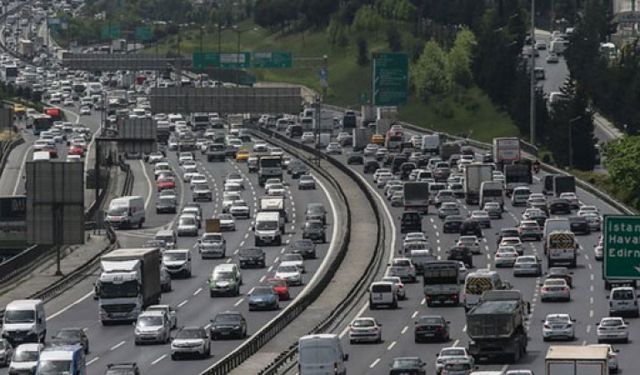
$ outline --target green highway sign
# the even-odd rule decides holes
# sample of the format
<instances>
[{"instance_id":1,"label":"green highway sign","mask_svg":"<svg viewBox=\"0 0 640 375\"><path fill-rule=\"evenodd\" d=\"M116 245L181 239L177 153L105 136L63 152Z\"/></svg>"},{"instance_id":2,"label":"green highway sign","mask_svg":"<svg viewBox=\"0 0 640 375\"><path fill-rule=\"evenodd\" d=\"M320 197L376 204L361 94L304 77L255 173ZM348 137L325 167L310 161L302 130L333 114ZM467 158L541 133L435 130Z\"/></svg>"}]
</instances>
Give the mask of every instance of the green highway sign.
<instances>
[{"instance_id":1,"label":"green highway sign","mask_svg":"<svg viewBox=\"0 0 640 375\"><path fill-rule=\"evenodd\" d=\"M373 104L377 106L395 106L406 103L408 95L408 71L409 67L408 60L408 55L405 53L379 53L374 55L372 84L373 98Z\"/></svg>"},{"instance_id":2,"label":"green highway sign","mask_svg":"<svg viewBox=\"0 0 640 375\"><path fill-rule=\"evenodd\" d=\"M603 251L604 253L604 270L603 274L606 279L640 279L640 216L607 215L604 219Z\"/></svg>"},{"instance_id":3,"label":"green highway sign","mask_svg":"<svg viewBox=\"0 0 640 375\"><path fill-rule=\"evenodd\" d=\"M254 52L252 55L252 68L291 68L293 64L293 60L291 52Z\"/></svg>"},{"instance_id":4,"label":"green highway sign","mask_svg":"<svg viewBox=\"0 0 640 375\"><path fill-rule=\"evenodd\" d=\"M147 26L141 26L135 28L135 40L142 41L147 41L151 39L153 34L151 28Z\"/></svg>"},{"instance_id":5,"label":"green highway sign","mask_svg":"<svg viewBox=\"0 0 640 375\"><path fill-rule=\"evenodd\" d=\"M102 39L112 39L120 37L120 30L119 26L113 25L108 25L110 26L106 26L102 27L101 31L101 35Z\"/></svg>"},{"instance_id":6,"label":"green highway sign","mask_svg":"<svg viewBox=\"0 0 640 375\"><path fill-rule=\"evenodd\" d=\"M194 52L192 56L192 66L194 69L215 68L249 68L251 61L251 52L229 53L221 53L221 54L210 52Z\"/></svg>"}]
</instances>

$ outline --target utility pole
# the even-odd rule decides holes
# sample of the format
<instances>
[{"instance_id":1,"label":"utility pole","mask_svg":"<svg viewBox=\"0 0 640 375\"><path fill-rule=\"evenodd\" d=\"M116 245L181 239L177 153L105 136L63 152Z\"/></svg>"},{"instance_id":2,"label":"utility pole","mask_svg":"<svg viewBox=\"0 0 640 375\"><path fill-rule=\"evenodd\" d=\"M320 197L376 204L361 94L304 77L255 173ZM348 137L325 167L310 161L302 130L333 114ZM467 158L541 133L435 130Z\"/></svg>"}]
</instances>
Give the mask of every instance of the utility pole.
<instances>
[{"instance_id":1,"label":"utility pole","mask_svg":"<svg viewBox=\"0 0 640 375\"><path fill-rule=\"evenodd\" d=\"M530 143L535 146L536 140L535 106L535 46L535 0L531 0L531 39L530 62Z\"/></svg>"}]
</instances>

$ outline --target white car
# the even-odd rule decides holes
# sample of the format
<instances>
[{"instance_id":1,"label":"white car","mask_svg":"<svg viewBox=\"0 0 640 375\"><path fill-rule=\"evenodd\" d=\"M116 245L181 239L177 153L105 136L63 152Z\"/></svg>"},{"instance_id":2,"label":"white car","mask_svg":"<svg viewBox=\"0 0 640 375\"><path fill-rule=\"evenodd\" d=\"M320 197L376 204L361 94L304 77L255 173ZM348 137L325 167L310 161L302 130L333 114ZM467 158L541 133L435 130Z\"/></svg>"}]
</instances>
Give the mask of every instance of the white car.
<instances>
[{"instance_id":1,"label":"white car","mask_svg":"<svg viewBox=\"0 0 640 375\"><path fill-rule=\"evenodd\" d=\"M601 224L602 220L599 214L595 212L594 212L589 211L584 213L580 216L583 216L586 220L590 230L593 231L600 231L601 229Z\"/></svg>"},{"instance_id":2,"label":"white car","mask_svg":"<svg viewBox=\"0 0 640 375\"><path fill-rule=\"evenodd\" d=\"M225 180L225 184L227 183L231 183L239 185L243 190L244 188L244 179L241 174L237 173L231 173L226 176Z\"/></svg>"},{"instance_id":3,"label":"white car","mask_svg":"<svg viewBox=\"0 0 640 375\"><path fill-rule=\"evenodd\" d=\"M369 342L380 343L382 340L382 330L381 325L375 318L369 317L358 317L349 325L349 339L351 344L359 342Z\"/></svg>"},{"instance_id":4,"label":"white car","mask_svg":"<svg viewBox=\"0 0 640 375\"><path fill-rule=\"evenodd\" d=\"M378 181L378 179L381 175L386 174L392 174L391 170L387 168L380 168L376 170L373 175L373 180L376 184Z\"/></svg>"},{"instance_id":5,"label":"white car","mask_svg":"<svg viewBox=\"0 0 640 375\"><path fill-rule=\"evenodd\" d=\"M575 320L569 314L563 313L556 314L547 314L546 318L542 321L543 325L543 340L548 341L554 339L565 339L571 341L575 339L575 335L574 324Z\"/></svg>"},{"instance_id":6,"label":"white car","mask_svg":"<svg viewBox=\"0 0 640 375\"><path fill-rule=\"evenodd\" d=\"M207 177L201 174L197 174L191 177L190 183L192 187L197 184L207 184Z\"/></svg>"},{"instance_id":7,"label":"white car","mask_svg":"<svg viewBox=\"0 0 640 375\"><path fill-rule=\"evenodd\" d=\"M204 327L185 327L179 330L171 343L171 359L176 360L179 356L188 355L197 355L202 358L210 357L210 340Z\"/></svg>"},{"instance_id":8,"label":"white car","mask_svg":"<svg viewBox=\"0 0 640 375\"><path fill-rule=\"evenodd\" d=\"M304 259L302 255L298 254L290 253L286 253L281 256L281 263L291 263L297 265L301 272L305 274L306 270L304 263Z\"/></svg>"},{"instance_id":9,"label":"white car","mask_svg":"<svg viewBox=\"0 0 640 375\"><path fill-rule=\"evenodd\" d=\"M465 247L469 249L472 254L480 254L482 253L480 247L479 241L476 235L466 235L464 236L460 236L457 241L456 244L457 247Z\"/></svg>"},{"instance_id":10,"label":"white car","mask_svg":"<svg viewBox=\"0 0 640 375\"><path fill-rule=\"evenodd\" d=\"M518 256L519 256L516 250L513 246L502 246L497 249L494 262L496 267L513 267Z\"/></svg>"},{"instance_id":11,"label":"white car","mask_svg":"<svg viewBox=\"0 0 640 375\"><path fill-rule=\"evenodd\" d=\"M409 242L418 241L427 241L427 236L422 232L410 232L405 234L404 241L405 243Z\"/></svg>"},{"instance_id":12,"label":"white car","mask_svg":"<svg viewBox=\"0 0 640 375\"><path fill-rule=\"evenodd\" d=\"M82 106L80 109L80 115L91 115L91 108L87 106Z\"/></svg>"},{"instance_id":13,"label":"white car","mask_svg":"<svg viewBox=\"0 0 640 375\"><path fill-rule=\"evenodd\" d=\"M168 305L152 305L148 307L145 311L164 311L167 315L171 324L172 329L178 328L177 327L177 314L176 310L172 307Z\"/></svg>"},{"instance_id":14,"label":"white car","mask_svg":"<svg viewBox=\"0 0 640 375\"><path fill-rule=\"evenodd\" d=\"M401 280L400 277L394 276L384 276L381 281L391 282L395 284L397 295L399 300L403 300L406 299L406 292L404 286L404 285Z\"/></svg>"},{"instance_id":15,"label":"white car","mask_svg":"<svg viewBox=\"0 0 640 375\"><path fill-rule=\"evenodd\" d=\"M540 291L541 302L545 302L551 300L562 300L567 302L571 300L570 288L567 283L564 279L546 279L542 285Z\"/></svg>"},{"instance_id":16,"label":"white car","mask_svg":"<svg viewBox=\"0 0 640 375\"><path fill-rule=\"evenodd\" d=\"M198 225L197 218L193 215L181 215L178 220L177 231L178 236L198 236Z\"/></svg>"},{"instance_id":17,"label":"white car","mask_svg":"<svg viewBox=\"0 0 640 375\"><path fill-rule=\"evenodd\" d=\"M222 207L223 213L228 213L230 208L235 200L242 200L240 193L236 192L224 192L223 194L223 198Z\"/></svg>"},{"instance_id":18,"label":"white car","mask_svg":"<svg viewBox=\"0 0 640 375\"><path fill-rule=\"evenodd\" d=\"M37 365L39 354L44 348L44 345L40 343L26 343L19 345L13 349L14 354L10 360L9 373L14 374L34 374Z\"/></svg>"},{"instance_id":19,"label":"white car","mask_svg":"<svg viewBox=\"0 0 640 375\"><path fill-rule=\"evenodd\" d=\"M270 184L265 187L266 193L266 195L271 196L280 196L284 197L285 195L285 186L281 183L272 183L274 184Z\"/></svg>"},{"instance_id":20,"label":"white car","mask_svg":"<svg viewBox=\"0 0 640 375\"><path fill-rule=\"evenodd\" d=\"M266 143L255 143L252 148L252 151L255 152L266 152L268 151L268 147Z\"/></svg>"},{"instance_id":21,"label":"white car","mask_svg":"<svg viewBox=\"0 0 640 375\"><path fill-rule=\"evenodd\" d=\"M569 201L571 207L574 208L578 208L580 205L579 200L576 194L571 192L564 192L566 193L561 193L559 197L561 199L565 199Z\"/></svg>"},{"instance_id":22,"label":"white car","mask_svg":"<svg viewBox=\"0 0 640 375\"><path fill-rule=\"evenodd\" d=\"M588 346L595 347L606 347L608 350L608 366L611 373L617 373L619 368L619 361L617 356L618 350L614 348L613 347L612 345L608 344L591 344Z\"/></svg>"},{"instance_id":23,"label":"white car","mask_svg":"<svg viewBox=\"0 0 640 375\"><path fill-rule=\"evenodd\" d=\"M519 255L523 255L524 251L524 247L519 237L503 237L498 245L498 247L507 246L511 246L515 248Z\"/></svg>"},{"instance_id":24,"label":"white car","mask_svg":"<svg viewBox=\"0 0 640 375\"><path fill-rule=\"evenodd\" d=\"M276 271L274 277L277 278L286 280L288 285L297 286L302 285L303 283L301 270L296 263L286 262L281 262Z\"/></svg>"},{"instance_id":25,"label":"white car","mask_svg":"<svg viewBox=\"0 0 640 375\"><path fill-rule=\"evenodd\" d=\"M245 200L235 200L231 205L229 209L229 213L235 218L242 218L249 219L251 216L250 208Z\"/></svg>"},{"instance_id":26,"label":"white car","mask_svg":"<svg viewBox=\"0 0 640 375\"><path fill-rule=\"evenodd\" d=\"M469 360L473 368L474 362L473 357L468 354L466 348L462 347L446 347L441 349L437 356L436 365L435 363L436 370L436 374L440 374L444 368L447 363L458 360Z\"/></svg>"},{"instance_id":27,"label":"white car","mask_svg":"<svg viewBox=\"0 0 640 375\"><path fill-rule=\"evenodd\" d=\"M303 144L310 143L314 143L315 141L315 136L313 132L304 132L301 137L301 141Z\"/></svg>"},{"instance_id":28,"label":"white car","mask_svg":"<svg viewBox=\"0 0 640 375\"><path fill-rule=\"evenodd\" d=\"M394 276L398 277L403 281L412 282L410 283L416 282L417 278L417 273L415 267L409 258L395 258L389 265L388 272L388 276Z\"/></svg>"},{"instance_id":29,"label":"white car","mask_svg":"<svg viewBox=\"0 0 640 375\"><path fill-rule=\"evenodd\" d=\"M604 317L597 325L597 337L598 343L604 342L619 341L626 343L628 342L629 333L628 324L623 318L619 317Z\"/></svg>"},{"instance_id":30,"label":"white car","mask_svg":"<svg viewBox=\"0 0 640 375\"><path fill-rule=\"evenodd\" d=\"M585 205L581 206L577 214L579 216L585 215L590 213L594 213L599 215L599 211L597 207L596 206L592 206Z\"/></svg>"}]
</instances>

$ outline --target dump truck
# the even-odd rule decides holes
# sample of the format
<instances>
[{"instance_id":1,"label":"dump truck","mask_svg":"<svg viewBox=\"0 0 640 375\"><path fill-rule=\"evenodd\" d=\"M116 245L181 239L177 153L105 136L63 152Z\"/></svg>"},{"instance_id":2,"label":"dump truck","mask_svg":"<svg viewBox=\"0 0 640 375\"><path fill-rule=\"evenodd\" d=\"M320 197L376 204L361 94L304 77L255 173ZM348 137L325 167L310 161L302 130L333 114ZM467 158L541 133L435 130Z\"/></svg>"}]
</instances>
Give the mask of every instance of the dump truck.
<instances>
[{"instance_id":1,"label":"dump truck","mask_svg":"<svg viewBox=\"0 0 640 375\"><path fill-rule=\"evenodd\" d=\"M135 321L140 313L148 306L159 303L161 294L160 272L161 262L161 253L159 248L126 248L115 250L108 254L102 256L100 260L102 271L96 284L96 291L99 301L99 314L102 324L119 321Z\"/></svg>"},{"instance_id":2,"label":"dump truck","mask_svg":"<svg viewBox=\"0 0 640 375\"><path fill-rule=\"evenodd\" d=\"M570 345L555 345L549 347L546 354L545 363L545 375L609 375L608 356L609 347L603 346L594 346L588 345L584 346Z\"/></svg>"},{"instance_id":3,"label":"dump truck","mask_svg":"<svg viewBox=\"0 0 640 375\"><path fill-rule=\"evenodd\" d=\"M403 192L404 196L404 207L406 211L417 211L424 214L428 214L429 202L429 183L425 182L405 182Z\"/></svg>"},{"instance_id":4,"label":"dump truck","mask_svg":"<svg viewBox=\"0 0 640 375\"><path fill-rule=\"evenodd\" d=\"M483 182L492 180L492 174L493 168L490 164L474 163L466 166L465 171L464 188L465 200L467 204L478 204L480 196L481 186Z\"/></svg>"},{"instance_id":5,"label":"dump truck","mask_svg":"<svg viewBox=\"0 0 640 375\"><path fill-rule=\"evenodd\" d=\"M429 307L436 303L445 304L451 304L456 307L460 302L460 296L461 284L459 274L460 265L458 261L444 260L434 260L425 262L422 267L423 277L423 290L426 302Z\"/></svg>"},{"instance_id":6,"label":"dump truck","mask_svg":"<svg viewBox=\"0 0 640 375\"><path fill-rule=\"evenodd\" d=\"M468 346L468 352L478 361L483 360L492 361L506 356L512 362L516 363L526 354L528 338L524 324L526 317L530 311L530 305L522 299L521 291L515 290L490 290L483 294L478 305L472 308L466 315L467 327L467 334L470 339Z\"/></svg>"}]
</instances>

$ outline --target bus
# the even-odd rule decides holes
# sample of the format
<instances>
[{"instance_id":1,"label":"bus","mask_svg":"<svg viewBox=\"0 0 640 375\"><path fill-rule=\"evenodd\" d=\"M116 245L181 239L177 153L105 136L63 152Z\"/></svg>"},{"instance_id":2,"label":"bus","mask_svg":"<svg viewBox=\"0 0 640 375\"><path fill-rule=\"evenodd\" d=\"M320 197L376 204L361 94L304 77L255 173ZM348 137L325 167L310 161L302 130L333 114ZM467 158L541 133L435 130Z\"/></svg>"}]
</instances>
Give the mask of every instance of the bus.
<instances>
[{"instance_id":1,"label":"bus","mask_svg":"<svg viewBox=\"0 0 640 375\"><path fill-rule=\"evenodd\" d=\"M31 118L31 125L27 127L32 127L34 135L39 135L41 132L49 130L53 124L53 120L50 115L42 114L34 114Z\"/></svg>"},{"instance_id":2,"label":"bus","mask_svg":"<svg viewBox=\"0 0 640 375\"><path fill-rule=\"evenodd\" d=\"M402 147L404 140L404 130L401 125L394 125L386 132L385 143L385 147L390 151L400 151Z\"/></svg>"}]
</instances>

